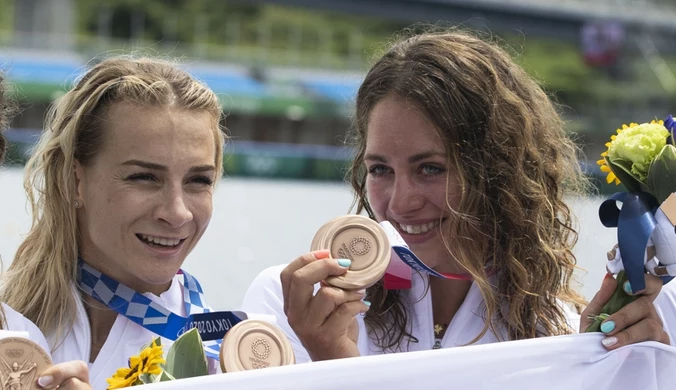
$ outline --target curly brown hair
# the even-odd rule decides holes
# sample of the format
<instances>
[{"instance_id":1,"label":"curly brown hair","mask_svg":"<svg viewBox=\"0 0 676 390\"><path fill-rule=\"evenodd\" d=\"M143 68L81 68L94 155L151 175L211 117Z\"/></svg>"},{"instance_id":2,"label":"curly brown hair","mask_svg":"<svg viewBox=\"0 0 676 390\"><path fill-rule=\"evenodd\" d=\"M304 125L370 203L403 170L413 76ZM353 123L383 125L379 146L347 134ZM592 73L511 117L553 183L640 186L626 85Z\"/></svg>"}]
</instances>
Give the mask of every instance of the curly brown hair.
<instances>
[{"instance_id":1,"label":"curly brown hair","mask_svg":"<svg viewBox=\"0 0 676 390\"><path fill-rule=\"evenodd\" d=\"M357 150L350 169L350 180L355 193L357 212L365 211L374 219L367 197L364 159L369 117L375 106L386 97L397 96L418 107L444 140L448 161L458 175L462 190L460 204L443 238L450 257L472 275L480 290L485 303L483 316L490 319L475 341L490 331L500 338L499 328L512 340L571 333L561 302L571 303L579 310L584 301L571 286L576 260L572 250L577 240L573 216L563 197L572 193L582 194L588 186L577 161L578 148L565 131L564 124L554 104L536 81L512 60L511 56L496 43L473 34L454 29L418 34L398 42L372 66L358 92L355 123L349 138ZM385 290L382 281L367 289L367 298L373 303L365 317L372 339L383 349L397 348L405 337L412 339L405 305L397 292ZM491 266L496 275L491 279L486 269ZM448 238L453 237L452 249Z\"/></svg>"}]
</instances>

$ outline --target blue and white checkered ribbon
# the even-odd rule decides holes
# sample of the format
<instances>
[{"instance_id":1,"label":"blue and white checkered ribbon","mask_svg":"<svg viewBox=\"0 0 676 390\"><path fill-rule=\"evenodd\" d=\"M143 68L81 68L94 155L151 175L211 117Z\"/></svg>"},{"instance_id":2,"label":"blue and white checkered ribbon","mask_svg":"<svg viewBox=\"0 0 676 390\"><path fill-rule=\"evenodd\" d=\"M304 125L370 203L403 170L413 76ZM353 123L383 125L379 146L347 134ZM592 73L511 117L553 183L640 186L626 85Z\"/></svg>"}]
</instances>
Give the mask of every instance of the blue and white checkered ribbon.
<instances>
[{"instance_id":1,"label":"blue and white checkered ribbon","mask_svg":"<svg viewBox=\"0 0 676 390\"><path fill-rule=\"evenodd\" d=\"M224 335L231 327L248 317L244 312L212 312L205 301L202 288L197 280L185 271L181 271L183 278L184 305L188 317L183 317L174 313L140 293L102 273L80 260L79 265L79 286L84 292L111 309L158 335L172 341L177 339L184 332L193 328L197 328L203 340L206 356L218 360L221 342Z\"/></svg>"}]
</instances>

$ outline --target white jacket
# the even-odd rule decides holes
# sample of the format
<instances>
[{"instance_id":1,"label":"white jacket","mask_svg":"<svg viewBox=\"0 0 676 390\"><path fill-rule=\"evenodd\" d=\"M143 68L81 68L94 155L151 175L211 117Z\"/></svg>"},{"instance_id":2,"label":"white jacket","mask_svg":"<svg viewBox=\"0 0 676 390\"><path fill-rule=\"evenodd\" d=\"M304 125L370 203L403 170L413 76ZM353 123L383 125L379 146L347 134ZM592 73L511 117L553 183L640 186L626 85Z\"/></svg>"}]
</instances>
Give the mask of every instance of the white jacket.
<instances>
[{"instance_id":1,"label":"white jacket","mask_svg":"<svg viewBox=\"0 0 676 390\"><path fill-rule=\"evenodd\" d=\"M118 314L108 336L95 361L89 363L90 373L90 382L94 390L105 389L109 386L105 380L112 376L118 368L128 367L128 360L131 356L138 355L141 348L157 336L152 332L126 318L126 317ZM55 363L77 360L89 361L91 349L91 331L89 321L79 291L73 286L73 293L76 298L77 306L77 317L73 327L61 343L56 345L55 335L46 335L50 345L54 347L52 351L52 356ZM186 317L183 299L183 287L180 280L181 275L176 275L173 280L170 288L159 296L150 293L142 294L160 304L174 313ZM208 359L210 373L218 373L220 369L217 361ZM166 353L172 341L162 338L162 345Z\"/></svg>"},{"instance_id":2,"label":"white jacket","mask_svg":"<svg viewBox=\"0 0 676 390\"><path fill-rule=\"evenodd\" d=\"M280 275L286 264L266 269L257 276L246 293L242 306L243 311L275 315L277 324L289 338L294 349L297 363L310 362L310 357L289 325L283 309L283 299ZM413 273L412 288L403 293L409 309L412 334L419 342L404 341L397 350L401 352L429 350L433 348L435 341L431 294L427 288L427 275ZM482 309L483 300L476 284L472 284L464 301L454 316L441 341L441 348L447 348L466 345L479 335L485 324ZM359 330L358 348L362 356L382 354L396 351L382 351L367 334L366 327L362 316L357 316ZM563 305L571 327L576 330L579 328L579 316ZM493 333L489 331L472 345L493 343L499 341ZM506 334L501 334L501 340L507 340ZM316 285L315 292L320 288Z\"/></svg>"},{"instance_id":3,"label":"white jacket","mask_svg":"<svg viewBox=\"0 0 676 390\"><path fill-rule=\"evenodd\" d=\"M2 330L13 332L23 332L25 336L38 344L49 354L50 349L44 335L34 323L4 303L2 303L2 309L4 313L5 325Z\"/></svg>"}]
</instances>

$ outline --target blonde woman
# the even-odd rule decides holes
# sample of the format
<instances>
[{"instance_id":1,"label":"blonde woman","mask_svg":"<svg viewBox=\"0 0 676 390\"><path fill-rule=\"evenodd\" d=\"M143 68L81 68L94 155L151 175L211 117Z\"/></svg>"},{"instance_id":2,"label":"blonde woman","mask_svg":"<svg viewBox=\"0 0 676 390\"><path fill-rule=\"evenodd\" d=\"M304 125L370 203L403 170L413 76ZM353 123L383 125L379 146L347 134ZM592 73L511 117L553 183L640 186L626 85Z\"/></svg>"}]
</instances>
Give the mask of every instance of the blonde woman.
<instances>
[{"instance_id":1,"label":"blonde woman","mask_svg":"<svg viewBox=\"0 0 676 390\"><path fill-rule=\"evenodd\" d=\"M41 374L38 379L38 383L42 388L49 389L58 387L62 389L79 389L83 390L92 388L88 385L88 366L81 361L69 361L51 367ZM50 351L49 347L42 333L35 324L13 309L4 303L2 303L0 311L0 327L4 330L23 332L27 332L30 339L39 344L46 352ZM0 163L2 163L8 144L8 140L4 137L3 132L8 126L14 107L5 93L5 85L2 74L0 74Z\"/></svg>"},{"instance_id":2,"label":"blonde woman","mask_svg":"<svg viewBox=\"0 0 676 390\"><path fill-rule=\"evenodd\" d=\"M244 299L243 310L274 314L294 345L297 361L312 361L377 354L423 350L572 333L586 328L586 313L596 313L613 292L613 284L608 277L581 319L565 305L582 306L583 300L569 285L576 262L572 250L577 237L564 195L584 187L573 142L566 136L563 123L544 91L500 47L461 31L418 34L395 44L368 72L356 98L356 122L352 133L356 154L349 173L359 212L364 211L374 220L391 222L411 248L430 267L447 278L415 273L411 290L386 290L382 281L363 291L346 291L318 283L331 275L342 275L350 266L350 259L332 259L322 252L305 254L288 265L265 270L254 281ZM659 279L650 277L642 297L605 321L603 344L608 350L647 339L670 342L651 303L662 287Z\"/></svg>"},{"instance_id":3,"label":"blonde woman","mask_svg":"<svg viewBox=\"0 0 676 390\"><path fill-rule=\"evenodd\" d=\"M192 301L194 280L179 271L185 259L203 235L212 214L212 196L216 180L221 176L224 136L220 128L221 109L216 94L173 65L149 59L111 58L96 64L51 109L44 133L25 169L25 187L33 212L33 227L19 248L12 264L3 276L4 291L1 298L36 324L47 337L55 362L82 360L89 362L91 385L96 389L107 388L106 379L110 377L157 334L137 321L152 310L184 318L201 304L206 311L205 303ZM109 294L121 294L117 299L131 299L142 304L128 302L120 314L120 301L105 301ZM168 345L177 335L158 334L164 337L163 344ZM218 366L210 358L211 372Z\"/></svg>"}]
</instances>

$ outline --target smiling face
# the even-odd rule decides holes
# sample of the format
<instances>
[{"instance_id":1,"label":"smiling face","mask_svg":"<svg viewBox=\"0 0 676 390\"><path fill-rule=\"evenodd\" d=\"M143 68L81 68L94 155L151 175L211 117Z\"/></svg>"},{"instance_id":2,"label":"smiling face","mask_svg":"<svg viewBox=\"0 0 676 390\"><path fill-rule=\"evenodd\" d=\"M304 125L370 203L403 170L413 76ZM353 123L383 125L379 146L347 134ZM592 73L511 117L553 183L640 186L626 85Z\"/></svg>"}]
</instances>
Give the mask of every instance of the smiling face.
<instances>
[{"instance_id":1,"label":"smiling face","mask_svg":"<svg viewBox=\"0 0 676 390\"><path fill-rule=\"evenodd\" d=\"M441 233L447 229L450 212L447 202L456 210L460 194L456 175L450 170L443 141L435 129L415 107L396 97L386 97L375 106L369 117L364 160L367 169L366 190L369 203L378 221L390 221L397 229L409 246L427 265L440 272L454 272L458 270L449 260L449 254L441 239ZM449 196L447 200L447 185Z\"/></svg>"},{"instance_id":2,"label":"smiling face","mask_svg":"<svg viewBox=\"0 0 676 390\"><path fill-rule=\"evenodd\" d=\"M92 266L137 291L161 293L168 287L173 277L205 231L212 215L212 197L215 178L215 161L214 118L205 111L195 111L166 107L139 107L117 102L108 109L104 123L104 141L101 149L92 162L86 166L76 163L77 200L80 206L77 212L80 248L80 254Z\"/></svg>"}]
</instances>

